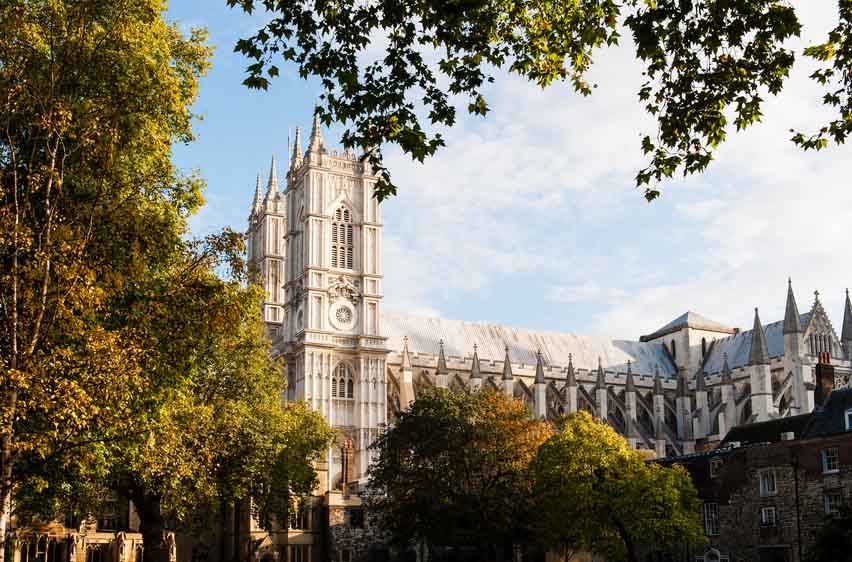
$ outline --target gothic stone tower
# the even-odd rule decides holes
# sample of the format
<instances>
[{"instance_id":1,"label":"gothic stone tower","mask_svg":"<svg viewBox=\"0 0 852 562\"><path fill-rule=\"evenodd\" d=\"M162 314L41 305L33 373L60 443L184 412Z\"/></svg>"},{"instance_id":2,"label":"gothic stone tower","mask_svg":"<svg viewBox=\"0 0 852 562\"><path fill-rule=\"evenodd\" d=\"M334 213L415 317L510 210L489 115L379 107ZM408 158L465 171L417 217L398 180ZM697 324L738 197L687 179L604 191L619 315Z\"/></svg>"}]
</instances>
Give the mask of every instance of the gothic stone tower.
<instances>
[{"instance_id":1,"label":"gothic stone tower","mask_svg":"<svg viewBox=\"0 0 852 562\"><path fill-rule=\"evenodd\" d=\"M377 179L355 155L326 150L322 138L319 120L315 118L307 152L302 155L300 134L297 128L286 191L286 265L283 284L283 333L275 348L286 360L289 399L305 400L338 430L339 440L329 452L327 480L321 492L339 488L364 476L370 461L368 448L386 422L386 345L381 333L381 222L379 204L372 194Z\"/></svg>"}]
</instances>

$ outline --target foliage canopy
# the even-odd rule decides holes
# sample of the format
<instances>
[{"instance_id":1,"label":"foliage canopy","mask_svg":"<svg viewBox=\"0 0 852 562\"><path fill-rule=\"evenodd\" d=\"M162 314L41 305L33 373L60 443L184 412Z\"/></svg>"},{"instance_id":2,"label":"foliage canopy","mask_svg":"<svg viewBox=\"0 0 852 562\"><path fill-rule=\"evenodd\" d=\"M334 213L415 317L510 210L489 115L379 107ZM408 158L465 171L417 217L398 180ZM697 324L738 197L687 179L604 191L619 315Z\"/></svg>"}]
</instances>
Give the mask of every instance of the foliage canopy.
<instances>
[{"instance_id":1,"label":"foliage canopy","mask_svg":"<svg viewBox=\"0 0 852 562\"><path fill-rule=\"evenodd\" d=\"M279 72L279 60L295 64L301 77L318 77L324 90L317 110L326 123L337 121L347 125L342 142L348 147L361 147L381 177L376 193L380 199L397 193L378 147L394 143L418 162L435 153L444 142L438 128L455 124L457 106L465 104L471 114L484 115L490 110L483 93L499 68L545 87L556 81L569 81L576 92L588 96L595 88L585 77L598 50L618 42L624 32L632 35L636 58L644 66L646 80L637 94L641 105L657 122L656 130L643 136L641 146L649 161L636 173L636 182L649 201L659 196L660 182L679 173L685 175L704 171L732 126L741 130L761 120L764 95L779 93L795 60L795 53L784 44L802 31L794 7L784 0L571 0L445 0L341 2L322 0L226 0L250 13L262 7L271 19L255 33L238 41L235 49L250 58L245 85L264 89ZM805 149L821 149L831 140L841 144L852 131L852 0L839 0L839 22L824 43L807 48L803 53L822 65L811 77L827 89L823 102L835 110L837 117L814 133L796 132L791 140Z\"/></svg>"},{"instance_id":2,"label":"foliage canopy","mask_svg":"<svg viewBox=\"0 0 852 562\"><path fill-rule=\"evenodd\" d=\"M638 452L629 448L625 440L608 425L581 411L570 415L563 419L556 434L541 446L531 468L534 500L537 515L540 540L546 544L604 554L608 560L638 560L638 547L644 543L662 547L686 543L702 543L705 539L698 518L699 499L688 474L682 467L665 468L653 463L644 462Z\"/></svg>"},{"instance_id":3,"label":"foliage canopy","mask_svg":"<svg viewBox=\"0 0 852 562\"><path fill-rule=\"evenodd\" d=\"M528 409L519 401L514 401L495 391L484 391L470 394L446 389L435 389L422 394L374 444L379 456L369 470L370 506L388 530L395 545L406 546L413 541L431 548L447 546L476 548L483 560L490 559L491 549L526 542L530 513L528 467L540 445L549 437L552 428L545 422L533 419Z\"/></svg>"}]
</instances>

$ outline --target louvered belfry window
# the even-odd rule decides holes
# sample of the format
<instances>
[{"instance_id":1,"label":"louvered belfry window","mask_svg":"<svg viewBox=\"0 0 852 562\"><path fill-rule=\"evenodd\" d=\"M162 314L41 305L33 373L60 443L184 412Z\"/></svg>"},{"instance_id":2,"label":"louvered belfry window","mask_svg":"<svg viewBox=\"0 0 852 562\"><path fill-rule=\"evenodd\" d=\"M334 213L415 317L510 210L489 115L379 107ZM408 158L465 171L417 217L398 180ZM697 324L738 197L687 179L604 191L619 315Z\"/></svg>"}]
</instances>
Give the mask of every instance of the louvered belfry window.
<instances>
[{"instance_id":1,"label":"louvered belfry window","mask_svg":"<svg viewBox=\"0 0 852 562\"><path fill-rule=\"evenodd\" d=\"M335 212L332 224L332 234L331 263L332 267L344 269L354 269L354 261L353 226L351 220L351 214L349 210L344 207L340 207Z\"/></svg>"}]
</instances>

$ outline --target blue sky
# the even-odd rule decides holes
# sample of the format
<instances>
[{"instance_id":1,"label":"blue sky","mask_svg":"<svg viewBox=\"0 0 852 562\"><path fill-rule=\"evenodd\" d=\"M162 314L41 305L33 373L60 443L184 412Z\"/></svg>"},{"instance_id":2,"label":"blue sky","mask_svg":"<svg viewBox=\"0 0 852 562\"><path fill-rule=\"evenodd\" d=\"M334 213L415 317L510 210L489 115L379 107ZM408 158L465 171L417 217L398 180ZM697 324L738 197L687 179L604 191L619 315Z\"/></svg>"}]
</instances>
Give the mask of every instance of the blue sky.
<instances>
[{"instance_id":1,"label":"blue sky","mask_svg":"<svg viewBox=\"0 0 852 562\"><path fill-rule=\"evenodd\" d=\"M599 53L591 77L599 86L590 98L581 98L563 84L543 90L501 73L487 95L493 111L484 119L464 115L446 135L447 145L435 158L417 165L391 149L387 159L401 194L384 204L385 307L540 329L633 338L651 331L688 309L733 326L749 327L755 305L766 322L782 317L787 275L792 276L801 310L810 309L815 288L839 330L843 289L852 283L852 165L849 145L817 154L799 152L788 141L790 127L808 128L828 116L818 102L820 93L808 80L809 66L799 63L784 92L766 103L764 123L728 141L706 175L664 184L662 198L649 206L631 180L643 162L639 146L640 133L652 130L635 99L641 70L630 58L630 44ZM198 141L175 149L175 160L183 169L198 169L208 183L206 207L191 223L197 235L228 226L243 230L258 170L267 178L272 153L286 166L287 135L296 125L309 129L313 104L320 89L286 68L266 93L250 91L241 85L246 60L232 51L235 40L264 22L264 14L249 15L226 7L224 1L173 0L167 16L185 26L207 26L216 52L211 71L202 81L196 110L205 117L196 127ZM833 24L835 6L828 2L795 2L806 31L797 48L818 37ZM325 130L326 144L336 144L340 130Z\"/></svg>"}]
</instances>

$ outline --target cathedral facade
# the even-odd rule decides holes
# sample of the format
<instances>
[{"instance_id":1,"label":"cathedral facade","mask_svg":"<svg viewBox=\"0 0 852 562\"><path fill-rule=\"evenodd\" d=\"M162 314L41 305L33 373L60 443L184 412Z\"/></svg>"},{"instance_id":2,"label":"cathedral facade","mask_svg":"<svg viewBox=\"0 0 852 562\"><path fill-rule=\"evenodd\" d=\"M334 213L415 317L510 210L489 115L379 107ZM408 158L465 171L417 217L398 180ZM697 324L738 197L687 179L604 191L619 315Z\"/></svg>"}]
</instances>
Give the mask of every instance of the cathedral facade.
<instances>
[{"instance_id":1,"label":"cathedral facade","mask_svg":"<svg viewBox=\"0 0 852 562\"><path fill-rule=\"evenodd\" d=\"M632 341L512 328L505 326L419 316L382 310L382 211L372 193L377 180L368 165L349 152L330 151L325 145L319 122L315 119L305 152L298 129L284 186L279 186L274 159L265 191L258 176L248 229L250 259L268 295L262 310L275 353L285 360L289 399L308 401L337 431L338 437L321 466L322 520L302 538L310 547L289 560L325 559L346 562L357 555L358 532L346 528L364 528L356 493L364 484L372 453L369 446L383 428L423 390L434 386L472 390L487 386L527 403L533 415L551 419L583 408L624 435L632 448L653 450L658 458L713 448L735 425L810 412L814 406L814 371L818 362L833 364L837 387L848 385L852 368L852 303L847 292L839 336L816 294L808 312L800 313L791 282L787 283L785 318L765 324L755 308L752 329L730 327L689 311L653 332Z\"/></svg>"}]
</instances>

